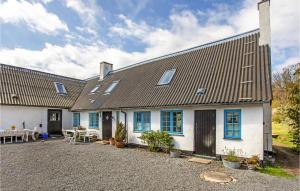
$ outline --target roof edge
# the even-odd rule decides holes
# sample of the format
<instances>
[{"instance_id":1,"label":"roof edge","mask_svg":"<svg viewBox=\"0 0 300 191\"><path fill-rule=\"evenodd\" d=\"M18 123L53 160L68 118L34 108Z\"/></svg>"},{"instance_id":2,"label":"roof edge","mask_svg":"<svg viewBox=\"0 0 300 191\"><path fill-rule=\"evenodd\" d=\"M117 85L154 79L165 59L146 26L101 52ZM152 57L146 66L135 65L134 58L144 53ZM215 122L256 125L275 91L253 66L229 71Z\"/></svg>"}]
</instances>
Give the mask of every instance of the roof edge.
<instances>
[{"instance_id":1,"label":"roof edge","mask_svg":"<svg viewBox=\"0 0 300 191\"><path fill-rule=\"evenodd\" d=\"M83 83L87 83L86 82L85 80L69 77L55 74L51 73L49 73L37 70L21 67L7 64L0 63L0 67L1 67L17 70L25 72L34 72L38 73L42 75L48 75L59 78L66 79L66 80L79 81Z\"/></svg>"},{"instance_id":2,"label":"roof edge","mask_svg":"<svg viewBox=\"0 0 300 191\"><path fill-rule=\"evenodd\" d=\"M151 62L160 60L175 56L187 53L193 51L209 47L234 40L248 36L254 34L258 33L260 29L258 27L257 29L251 30L246 32L231 36L218 40L210 42L197 46L186 49L168 54L164 55L154 58L143 61L121 68L114 70L108 73L114 73L128 69L141 65L146 64ZM97 77L98 76L95 76L88 79L93 79Z\"/></svg>"}]
</instances>

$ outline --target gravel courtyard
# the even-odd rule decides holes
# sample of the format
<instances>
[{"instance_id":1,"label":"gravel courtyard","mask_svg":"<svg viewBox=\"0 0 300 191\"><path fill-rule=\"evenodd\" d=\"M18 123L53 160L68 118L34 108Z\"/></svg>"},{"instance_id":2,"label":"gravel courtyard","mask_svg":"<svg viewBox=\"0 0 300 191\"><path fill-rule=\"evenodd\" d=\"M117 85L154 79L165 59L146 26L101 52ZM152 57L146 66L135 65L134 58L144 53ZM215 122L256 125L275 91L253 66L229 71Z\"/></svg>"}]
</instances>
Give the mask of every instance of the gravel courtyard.
<instances>
[{"instance_id":1,"label":"gravel courtyard","mask_svg":"<svg viewBox=\"0 0 300 191\"><path fill-rule=\"evenodd\" d=\"M135 149L131 148L121 149L117 149L111 146L94 143L81 145L71 145L60 140L53 141L4 145L0 145L1 153L0 169L1 179L1 191L14 190L14 191L25 190L134 190L237 190L250 191L255 190L290 190L299 190L299 184L297 180L292 180L274 177L258 173L244 170L232 170L224 169L220 163L215 161L209 165L205 165L188 162L187 159L170 159L167 154L159 153L152 153L142 149ZM207 182L199 178L200 173L208 170L217 170L231 174L237 181L224 185Z\"/></svg>"}]
</instances>

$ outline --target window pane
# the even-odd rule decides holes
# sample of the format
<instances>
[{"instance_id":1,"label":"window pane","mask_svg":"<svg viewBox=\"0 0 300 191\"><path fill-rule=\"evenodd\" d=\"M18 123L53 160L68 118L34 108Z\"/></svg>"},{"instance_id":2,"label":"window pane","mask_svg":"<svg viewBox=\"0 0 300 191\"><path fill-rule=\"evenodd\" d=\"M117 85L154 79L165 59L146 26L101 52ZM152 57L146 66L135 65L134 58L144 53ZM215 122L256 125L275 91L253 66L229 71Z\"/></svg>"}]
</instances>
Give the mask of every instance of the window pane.
<instances>
[{"instance_id":1,"label":"window pane","mask_svg":"<svg viewBox=\"0 0 300 191\"><path fill-rule=\"evenodd\" d=\"M144 123L150 123L150 112L144 112Z\"/></svg>"},{"instance_id":2,"label":"window pane","mask_svg":"<svg viewBox=\"0 0 300 191\"><path fill-rule=\"evenodd\" d=\"M240 114L240 110L231 110L227 111L225 110L226 117L225 126L225 138L240 138L241 127Z\"/></svg>"},{"instance_id":3,"label":"window pane","mask_svg":"<svg viewBox=\"0 0 300 191\"><path fill-rule=\"evenodd\" d=\"M170 83L172 79L174 74L175 74L176 69L173 69L165 71L160 80L159 81L158 85L163 85L168 84Z\"/></svg>"},{"instance_id":4,"label":"window pane","mask_svg":"<svg viewBox=\"0 0 300 191\"><path fill-rule=\"evenodd\" d=\"M99 85L95 86L91 91L91 93L95 93L99 88Z\"/></svg>"},{"instance_id":5,"label":"window pane","mask_svg":"<svg viewBox=\"0 0 300 191\"><path fill-rule=\"evenodd\" d=\"M67 94L66 90L63 84L62 83L54 82L56 90L58 94Z\"/></svg>"},{"instance_id":6,"label":"window pane","mask_svg":"<svg viewBox=\"0 0 300 191\"><path fill-rule=\"evenodd\" d=\"M144 131L148 131L152 128L151 127L150 123L144 123Z\"/></svg>"},{"instance_id":7,"label":"window pane","mask_svg":"<svg viewBox=\"0 0 300 191\"><path fill-rule=\"evenodd\" d=\"M162 120L161 118L162 122L162 130L165 131L170 131L170 112L162 112Z\"/></svg>"},{"instance_id":8,"label":"window pane","mask_svg":"<svg viewBox=\"0 0 300 191\"><path fill-rule=\"evenodd\" d=\"M119 82L120 81L113 81L111 85L105 90L105 93L110 93L116 86Z\"/></svg>"},{"instance_id":9,"label":"window pane","mask_svg":"<svg viewBox=\"0 0 300 191\"><path fill-rule=\"evenodd\" d=\"M181 112L173 112L173 132L182 132L181 123Z\"/></svg>"}]
</instances>

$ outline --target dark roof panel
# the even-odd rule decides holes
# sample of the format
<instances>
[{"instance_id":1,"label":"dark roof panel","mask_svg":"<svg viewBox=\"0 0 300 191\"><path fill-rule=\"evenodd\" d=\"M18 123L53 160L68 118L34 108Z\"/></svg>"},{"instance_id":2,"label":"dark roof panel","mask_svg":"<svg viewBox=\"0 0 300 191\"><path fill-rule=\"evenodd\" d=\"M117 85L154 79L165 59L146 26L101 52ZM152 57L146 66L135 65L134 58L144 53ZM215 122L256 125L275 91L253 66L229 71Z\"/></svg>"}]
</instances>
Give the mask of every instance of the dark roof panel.
<instances>
[{"instance_id":1,"label":"dark roof panel","mask_svg":"<svg viewBox=\"0 0 300 191\"><path fill-rule=\"evenodd\" d=\"M86 82L81 80L60 76L38 71L17 67L8 65L0 64L0 81L1 85L0 92L0 105L14 105L35 106L52 107L67 108L71 108L80 94ZM58 82L63 83L67 91L67 95L58 95L55 87L54 82ZM13 95L18 96L14 99Z\"/></svg>"},{"instance_id":2,"label":"dark roof panel","mask_svg":"<svg viewBox=\"0 0 300 191\"><path fill-rule=\"evenodd\" d=\"M72 109L77 110L103 109L120 108L147 107L155 107L181 105L214 104L229 104L267 102L272 99L271 91L270 70L270 54L268 46L258 46L259 31L251 31L251 32L215 43L212 43L177 53L154 59L148 61L111 72L105 79L101 81L97 78L89 79L82 93ZM173 68L177 69L170 84L163 86L156 85L165 71ZM104 95L104 92L111 83L120 80L117 87L108 95ZM101 85L98 92L94 94L90 94L90 90L97 84ZM197 95L198 88L205 88L205 93L202 95ZM90 99L96 100L91 104Z\"/></svg>"}]
</instances>

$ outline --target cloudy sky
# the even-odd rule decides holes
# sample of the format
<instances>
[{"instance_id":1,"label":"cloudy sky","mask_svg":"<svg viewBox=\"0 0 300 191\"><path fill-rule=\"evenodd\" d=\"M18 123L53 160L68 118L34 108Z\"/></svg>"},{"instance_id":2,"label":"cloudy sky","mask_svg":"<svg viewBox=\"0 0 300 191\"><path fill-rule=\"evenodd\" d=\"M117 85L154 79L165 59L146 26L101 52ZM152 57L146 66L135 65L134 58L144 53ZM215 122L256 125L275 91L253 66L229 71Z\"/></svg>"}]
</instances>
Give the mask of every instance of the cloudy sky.
<instances>
[{"instance_id":1,"label":"cloudy sky","mask_svg":"<svg viewBox=\"0 0 300 191\"><path fill-rule=\"evenodd\" d=\"M0 9L1 38L0 49L0 63L14 65L83 79L98 74L99 62L104 61L113 63L115 69L129 65L140 61L227 37L258 28L258 14L256 0L199 0L195 1L175 0L63 0L32 0L24 1L10 0L6 1L1 0ZM300 54L299 49L300 39L299 0L271 0L272 59L273 71L279 70L283 67L300 61Z\"/></svg>"}]
</instances>

